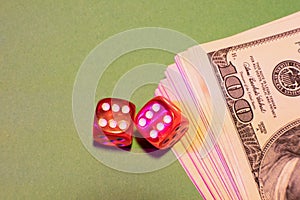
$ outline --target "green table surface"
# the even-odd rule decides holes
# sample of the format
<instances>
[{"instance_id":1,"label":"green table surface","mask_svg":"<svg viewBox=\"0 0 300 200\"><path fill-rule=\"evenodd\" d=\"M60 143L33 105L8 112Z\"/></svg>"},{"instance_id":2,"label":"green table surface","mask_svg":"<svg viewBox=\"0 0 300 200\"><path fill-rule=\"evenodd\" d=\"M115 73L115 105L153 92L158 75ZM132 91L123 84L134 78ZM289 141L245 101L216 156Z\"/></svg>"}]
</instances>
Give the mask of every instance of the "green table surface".
<instances>
[{"instance_id":1,"label":"green table surface","mask_svg":"<svg viewBox=\"0 0 300 200\"><path fill-rule=\"evenodd\" d=\"M51 1L1 1L0 6L0 156L0 199L128 199L163 200L202 199L178 161L162 169L147 173L133 174L113 169L101 163L88 152L82 143L75 128L72 111L72 93L77 71L90 51L107 38L123 31L141 27L160 27L172 29L188 35L200 43L216 40L232 35L299 11L300 7L300 0L280 1L239 0L215 1L194 0L190 1L174 1L170 0L158 1L85 1L81 0ZM145 63L159 63L167 65L173 63L173 54L158 50L145 49L133 52L121 57L111 64L98 85L95 100L109 96L117 80L128 70ZM139 108L152 97L156 84L142 87L135 91L131 99ZM139 149L135 141L132 150Z\"/></svg>"}]
</instances>

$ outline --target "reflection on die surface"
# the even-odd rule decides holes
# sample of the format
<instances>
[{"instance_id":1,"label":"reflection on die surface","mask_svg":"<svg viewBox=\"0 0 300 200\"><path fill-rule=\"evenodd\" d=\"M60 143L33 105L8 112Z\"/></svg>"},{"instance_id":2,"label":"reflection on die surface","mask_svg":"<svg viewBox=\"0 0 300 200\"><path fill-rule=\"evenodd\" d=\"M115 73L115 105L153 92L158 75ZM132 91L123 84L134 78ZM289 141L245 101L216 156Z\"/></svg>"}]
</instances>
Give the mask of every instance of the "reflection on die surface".
<instances>
[{"instance_id":1,"label":"reflection on die surface","mask_svg":"<svg viewBox=\"0 0 300 200\"><path fill-rule=\"evenodd\" d=\"M135 121L136 127L143 136L146 139L154 146L159 149L165 149L173 146L184 134L188 129L189 124L187 119L183 116L179 108L178 108L171 102L163 97L159 96L155 97L145 104L136 116Z\"/></svg>"},{"instance_id":2,"label":"reflection on die surface","mask_svg":"<svg viewBox=\"0 0 300 200\"><path fill-rule=\"evenodd\" d=\"M99 101L97 105L94 118L93 131L93 137L94 141L100 144L111 146L116 146L123 147L131 145L132 141L132 137L134 125L133 121L135 113L135 105L132 103L126 100L115 98L106 98Z\"/></svg>"}]
</instances>

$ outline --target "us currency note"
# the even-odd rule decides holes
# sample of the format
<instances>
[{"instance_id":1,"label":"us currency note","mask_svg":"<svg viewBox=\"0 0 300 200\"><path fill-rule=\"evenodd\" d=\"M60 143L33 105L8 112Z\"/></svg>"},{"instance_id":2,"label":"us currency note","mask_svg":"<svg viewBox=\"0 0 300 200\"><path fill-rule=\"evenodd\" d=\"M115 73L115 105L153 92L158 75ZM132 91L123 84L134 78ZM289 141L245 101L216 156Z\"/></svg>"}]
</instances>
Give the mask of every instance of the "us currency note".
<instances>
[{"instance_id":1,"label":"us currency note","mask_svg":"<svg viewBox=\"0 0 300 200\"><path fill-rule=\"evenodd\" d=\"M244 155L246 156L262 199L300 199L300 179L298 178L300 174L300 111L299 107L300 101L300 28L295 28L278 34L241 44L221 49L208 54L215 72L235 128L234 132L238 135L243 146L244 150Z\"/></svg>"},{"instance_id":2,"label":"us currency note","mask_svg":"<svg viewBox=\"0 0 300 200\"><path fill-rule=\"evenodd\" d=\"M294 14L264 25L230 37L191 48L177 56L176 65L171 65L166 72L166 79L161 82L156 94L165 96L172 100L177 101L185 113L192 114L189 120L195 125L172 149L178 157L180 162L202 196L206 199L298 199L300 185L299 180L299 123L300 113L298 106L300 101L299 90L299 66L300 48L299 43L300 12ZM209 132L205 124L200 125L204 119L218 118L223 115L224 121L216 120L208 126L213 130ZM226 113L211 114L213 111L211 101L227 108L221 111ZM206 135L214 135L220 127L220 135L212 138L216 141L205 147ZM215 91L220 91L220 95L211 95ZM200 81L202 75L207 85ZM203 68L210 69L211 73L207 73ZM210 97L206 87L210 87ZM202 115L196 111L202 111Z\"/></svg>"}]
</instances>

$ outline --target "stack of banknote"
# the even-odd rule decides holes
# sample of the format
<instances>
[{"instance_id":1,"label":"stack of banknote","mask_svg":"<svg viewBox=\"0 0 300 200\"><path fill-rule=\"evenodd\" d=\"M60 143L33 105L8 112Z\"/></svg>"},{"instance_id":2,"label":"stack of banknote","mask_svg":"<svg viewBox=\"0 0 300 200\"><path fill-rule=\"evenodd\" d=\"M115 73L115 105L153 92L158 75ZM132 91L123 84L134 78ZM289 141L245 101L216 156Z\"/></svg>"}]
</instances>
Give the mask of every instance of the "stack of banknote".
<instances>
[{"instance_id":1,"label":"stack of banknote","mask_svg":"<svg viewBox=\"0 0 300 200\"><path fill-rule=\"evenodd\" d=\"M300 38L300 12L233 36L228 38L192 47L186 51L179 54L175 57L175 64L170 65L165 72L166 78L160 82L154 94L164 96L177 104L189 120L190 124L189 130L184 136L172 149L178 158L181 164L199 192L204 199L264 199L268 200L295 199L300 199Z\"/></svg>"}]
</instances>

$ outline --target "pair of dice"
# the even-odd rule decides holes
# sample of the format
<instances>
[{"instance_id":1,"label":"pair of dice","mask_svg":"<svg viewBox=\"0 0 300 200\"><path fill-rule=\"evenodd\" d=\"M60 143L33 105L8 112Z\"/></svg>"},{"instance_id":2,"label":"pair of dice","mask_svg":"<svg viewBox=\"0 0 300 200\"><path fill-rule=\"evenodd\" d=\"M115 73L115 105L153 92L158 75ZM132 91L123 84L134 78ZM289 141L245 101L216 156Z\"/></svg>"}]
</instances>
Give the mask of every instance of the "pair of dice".
<instances>
[{"instance_id":1,"label":"pair of dice","mask_svg":"<svg viewBox=\"0 0 300 200\"><path fill-rule=\"evenodd\" d=\"M152 99L144 105L137 115L134 114L136 109L134 104L126 100L115 98L106 98L99 101L96 108L93 129L93 138L95 142L105 145L112 146L125 147L131 145L133 132L135 126L142 136L155 147L159 149L165 149L174 145L183 135L188 129L188 120L175 105L164 97L159 96Z\"/></svg>"}]
</instances>

